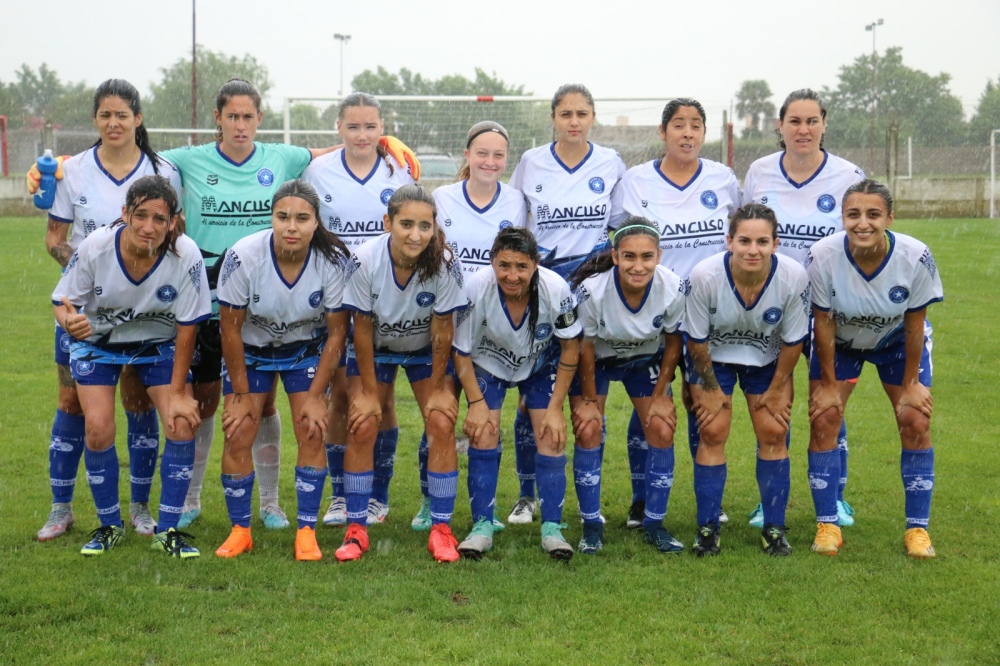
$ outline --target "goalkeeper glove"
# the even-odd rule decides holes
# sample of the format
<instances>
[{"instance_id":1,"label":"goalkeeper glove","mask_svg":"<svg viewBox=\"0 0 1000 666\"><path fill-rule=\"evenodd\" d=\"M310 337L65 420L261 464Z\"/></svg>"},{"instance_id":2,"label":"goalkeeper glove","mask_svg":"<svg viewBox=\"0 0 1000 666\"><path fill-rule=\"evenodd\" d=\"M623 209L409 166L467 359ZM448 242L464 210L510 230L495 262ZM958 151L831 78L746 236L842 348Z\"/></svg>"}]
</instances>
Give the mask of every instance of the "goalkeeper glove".
<instances>
[{"instance_id":1,"label":"goalkeeper glove","mask_svg":"<svg viewBox=\"0 0 1000 666\"><path fill-rule=\"evenodd\" d=\"M381 136L378 143L395 159L398 164L408 166L411 175L415 181L418 181L420 176L420 164L414 152L405 144L397 138L390 136Z\"/></svg>"}]
</instances>

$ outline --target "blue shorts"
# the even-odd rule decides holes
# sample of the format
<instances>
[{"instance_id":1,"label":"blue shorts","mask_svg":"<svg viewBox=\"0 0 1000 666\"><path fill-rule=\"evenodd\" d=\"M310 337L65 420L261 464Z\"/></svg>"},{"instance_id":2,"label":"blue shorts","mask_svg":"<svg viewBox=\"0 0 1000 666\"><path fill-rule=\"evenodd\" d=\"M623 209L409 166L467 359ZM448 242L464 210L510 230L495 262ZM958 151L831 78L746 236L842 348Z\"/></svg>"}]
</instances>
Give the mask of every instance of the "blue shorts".
<instances>
[{"instance_id":1,"label":"blue shorts","mask_svg":"<svg viewBox=\"0 0 1000 666\"><path fill-rule=\"evenodd\" d=\"M325 341L325 337L278 347L264 348L245 346L245 359L247 376L250 393L268 393L273 389L276 378L280 375L286 394L308 391L314 378ZM223 395L230 395L233 391L228 372L223 359L222 371L223 385Z\"/></svg>"},{"instance_id":2,"label":"blue shorts","mask_svg":"<svg viewBox=\"0 0 1000 666\"><path fill-rule=\"evenodd\" d=\"M536 369L534 373L526 379L516 382L511 382L498 378L476 366L475 371L479 387L483 394L490 410L501 410L508 389L516 387L523 398L527 409L531 410L544 409L548 408L554 388L558 359L557 355L547 363Z\"/></svg>"},{"instance_id":3,"label":"blue shorts","mask_svg":"<svg viewBox=\"0 0 1000 666\"><path fill-rule=\"evenodd\" d=\"M161 343L99 347L86 342L76 341L70 345L70 368L74 379L79 385L90 386L116 386L125 365L131 365L145 387L169 385L172 379L174 346L173 341Z\"/></svg>"},{"instance_id":4,"label":"blue shorts","mask_svg":"<svg viewBox=\"0 0 1000 666\"><path fill-rule=\"evenodd\" d=\"M403 366L408 380L411 384L431 377L433 357L429 346L412 352L396 352L376 350L374 355L376 380L380 383L391 384L395 382L398 367ZM360 373L353 345L347 349L347 377L359 377ZM452 361L449 359L446 370L446 375L454 377L455 373Z\"/></svg>"},{"instance_id":5,"label":"blue shorts","mask_svg":"<svg viewBox=\"0 0 1000 666\"><path fill-rule=\"evenodd\" d=\"M75 339L58 324L55 324L55 331L54 358L57 365L70 366L70 352L71 346Z\"/></svg>"},{"instance_id":6,"label":"blue shorts","mask_svg":"<svg viewBox=\"0 0 1000 666\"><path fill-rule=\"evenodd\" d=\"M738 381L741 389L745 395L759 395L765 393L770 386L774 376L777 361L764 366L752 366L740 364L713 362L713 370L720 387L726 396L731 396ZM701 386L703 382L686 350L685 349L685 376L689 384Z\"/></svg>"},{"instance_id":7,"label":"blue shorts","mask_svg":"<svg viewBox=\"0 0 1000 666\"><path fill-rule=\"evenodd\" d=\"M597 394L604 396L608 394L610 381L621 381L629 398L643 398L652 396L659 377L663 354L662 348L658 353L629 359L618 362L605 362L597 361L596 366L595 381ZM572 397L582 395L582 386L578 377L574 377L569 393ZM666 395L670 395L670 387Z\"/></svg>"},{"instance_id":8,"label":"blue shorts","mask_svg":"<svg viewBox=\"0 0 1000 666\"><path fill-rule=\"evenodd\" d=\"M862 351L836 349L834 360L836 381L856 380L860 375L865 361L875 364L881 383L896 386L902 386L905 367L905 339L901 335L899 339L881 349ZM932 328L925 322L924 338L919 369L918 380L923 386L932 387ZM818 357L814 355L811 359L809 375L810 380L820 380L821 372Z\"/></svg>"}]
</instances>

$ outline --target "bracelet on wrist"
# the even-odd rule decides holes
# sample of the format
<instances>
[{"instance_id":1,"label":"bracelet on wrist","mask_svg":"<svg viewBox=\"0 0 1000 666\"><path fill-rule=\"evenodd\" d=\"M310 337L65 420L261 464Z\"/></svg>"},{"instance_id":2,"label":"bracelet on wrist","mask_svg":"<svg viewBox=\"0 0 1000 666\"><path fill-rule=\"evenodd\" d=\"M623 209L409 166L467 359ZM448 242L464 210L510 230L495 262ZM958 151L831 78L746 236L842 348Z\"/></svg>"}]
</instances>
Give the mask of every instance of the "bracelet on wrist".
<instances>
[{"instance_id":1,"label":"bracelet on wrist","mask_svg":"<svg viewBox=\"0 0 1000 666\"><path fill-rule=\"evenodd\" d=\"M485 400L485 396L473 401L468 402L468 406L472 407L471 406Z\"/></svg>"}]
</instances>

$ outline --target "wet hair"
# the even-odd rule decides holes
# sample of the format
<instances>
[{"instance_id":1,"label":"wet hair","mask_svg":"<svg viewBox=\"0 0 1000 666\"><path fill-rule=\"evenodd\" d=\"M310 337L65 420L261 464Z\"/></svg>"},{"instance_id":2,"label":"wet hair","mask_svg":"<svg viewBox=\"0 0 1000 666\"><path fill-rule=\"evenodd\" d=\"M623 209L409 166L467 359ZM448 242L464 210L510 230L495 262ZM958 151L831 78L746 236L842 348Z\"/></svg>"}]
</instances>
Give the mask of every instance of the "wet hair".
<instances>
[{"instance_id":1,"label":"wet hair","mask_svg":"<svg viewBox=\"0 0 1000 666\"><path fill-rule=\"evenodd\" d=\"M662 111L660 128L665 128L676 113L683 107L692 107L697 110L702 119L703 123L707 124L707 116L704 108L701 103L694 99L690 98L676 98L668 102Z\"/></svg>"},{"instance_id":2,"label":"wet hair","mask_svg":"<svg viewBox=\"0 0 1000 666\"><path fill-rule=\"evenodd\" d=\"M731 239L736 236L740 223L747 220L762 220L768 222L771 228L771 238L776 240L778 223L774 211L769 207L763 204L755 203L747 203L735 210L730 217L728 234Z\"/></svg>"},{"instance_id":3,"label":"wet hair","mask_svg":"<svg viewBox=\"0 0 1000 666\"><path fill-rule=\"evenodd\" d=\"M505 250L522 253L526 255L536 264L536 268L529 282L528 289L529 300L527 309L528 315L528 328L529 342L534 339L534 333L537 322L539 298L538 290L539 274L538 265L540 261L540 256L537 241L534 236L528 229L519 227L508 227L500 230L494 240L490 253L491 258L495 258L499 253Z\"/></svg>"},{"instance_id":4,"label":"wet hair","mask_svg":"<svg viewBox=\"0 0 1000 666\"><path fill-rule=\"evenodd\" d=\"M167 205L169 218L175 218L179 212L179 201L178 194L170 183L165 177L158 175L148 175L135 180L127 191L125 203L125 215L131 216L138 207L147 202L157 200L161 200ZM157 254L161 255L169 251L177 255L176 246L177 239L182 233L180 224L175 224L172 230L168 232L164 241L157 249ZM112 227L125 224L124 216L112 223Z\"/></svg>"},{"instance_id":5,"label":"wet hair","mask_svg":"<svg viewBox=\"0 0 1000 666\"><path fill-rule=\"evenodd\" d=\"M827 115L827 111L823 102L818 93L808 87L791 92L785 99L779 110L779 121L783 122L788 109L791 103L798 101L812 101L816 102L820 109L821 118L825 120ZM780 128L775 130L778 140L779 147L784 150L786 146L780 132ZM820 148L823 148L824 133L820 140Z\"/></svg>"},{"instance_id":6,"label":"wet hair","mask_svg":"<svg viewBox=\"0 0 1000 666\"><path fill-rule=\"evenodd\" d=\"M260 94L252 84L245 80L240 78L233 78L226 82L219 90L216 97L216 110L221 114L225 106L232 98L240 96L246 96L250 98L257 112L260 113L262 109L262 100ZM222 141L222 130L220 125L217 125L216 138L217 143Z\"/></svg>"},{"instance_id":7,"label":"wet hair","mask_svg":"<svg viewBox=\"0 0 1000 666\"><path fill-rule=\"evenodd\" d=\"M375 108L378 114L379 119L383 120L381 104L374 95L364 92L355 92L348 95L341 100L338 106L338 119L342 121L348 108L355 108L366 107ZM376 142L376 152L386 164L390 171L391 176L394 172L393 160L388 159L388 153L385 147Z\"/></svg>"},{"instance_id":8,"label":"wet hair","mask_svg":"<svg viewBox=\"0 0 1000 666\"><path fill-rule=\"evenodd\" d=\"M585 260L573 273L570 277L570 285L574 290L588 278L612 269L614 265L612 249L617 250L623 239L637 235L645 235L652 238L657 247L659 247L660 232L656 223L644 217L638 216L629 216L613 234L611 247Z\"/></svg>"},{"instance_id":9,"label":"wet hair","mask_svg":"<svg viewBox=\"0 0 1000 666\"><path fill-rule=\"evenodd\" d=\"M882 200L888 215L893 214L893 198L887 186L879 182L872 179L864 179L850 186L845 192L842 202L842 211L846 208L847 199L853 194L869 194L879 196Z\"/></svg>"},{"instance_id":10,"label":"wet hair","mask_svg":"<svg viewBox=\"0 0 1000 666\"><path fill-rule=\"evenodd\" d=\"M338 236L326 228L321 220L319 195L313 186L301 178L287 181L277 188L272 198L272 212L279 200L289 197L297 197L307 202L313 209L318 224L310 242L310 247L319 253L331 263L336 264L342 259L350 257L350 251Z\"/></svg>"},{"instance_id":11,"label":"wet hair","mask_svg":"<svg viewBox=\"0 0 1000 666\"><path fill-rule=\"evenodd\" d=\"M481 135L489 133L495 133L501 135L506 141L509 148L510 142L510 138L506 129L496 121L486 120L477 123L472 126L468 132L467 137L466 150L470 149L473 141ZM467 180L471 177L471 170L467 159L464 159L456 175L455 182Z\"/></svg>"},{"instance_id":12,"label":"wet hair","mask_svg":"<svg viewBox=\"0 0 1000 666\"><path fill-rule=\"evenodd\" d=\"M435 200L428 189L415 182L396 189L389 200L387 207L387 213L390 221L394 221L405 204L412 202L424 203L431 207L432 217L434 224L434 233L428 245L417 260L416 269L417 276L419 281L429 281L439 272L443 262L450 270L455 260L454 254L447 243L444 232L437 223L437 208Z\"/></svg>"},{"instance_id":13,"label":"wet hair","mask_svg":"<svg viewBox=\"0 0 1000 666\"><path fill-rule=\"evenodd\" d=\"M92 116L96 118L101 102L108 97L116 97L127 103L133 115L137 116L142 113L139 92L132 84L123 79L108 79L98 85L95 91L93 101L93 111ZM159 174L160 158L150 145L146 128L144 124L139 124L135 129L135 140L136 144L149 160L153 168L155 174ZM93 145L96 146L100 144L100 139Z\"/></svg>"},{"instance_id":14,"label":"wet hair","mask_svg":"<svg viewBox=\"0 0 1000 666\"><path fill-rule=\"evenodd\" d=\"M585 99L593 111L594 107L594 100L593 96L587 87L582 84L564 84L558 88L553 96L551 103L551 111L553 116L557 107L564 97L570 94L581 94Z\"/></svg>"}]
</instances>

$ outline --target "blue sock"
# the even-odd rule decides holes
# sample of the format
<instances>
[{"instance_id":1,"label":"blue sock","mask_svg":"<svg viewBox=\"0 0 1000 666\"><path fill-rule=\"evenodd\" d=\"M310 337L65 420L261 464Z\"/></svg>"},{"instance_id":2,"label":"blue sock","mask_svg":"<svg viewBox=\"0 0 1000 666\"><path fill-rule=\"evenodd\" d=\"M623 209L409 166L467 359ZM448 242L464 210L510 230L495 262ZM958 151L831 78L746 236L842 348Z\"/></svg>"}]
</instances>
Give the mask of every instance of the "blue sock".
<instances>
[{"instance_id":1,"label":"blue sock","mask_svg":"<svg viewBox=\"0 0 1000 666\"><path fill-rule=\"evenodd\" d=\"M389 499L389 485L393 476L395 457L399 432L398 427L378 432L374 446L374 474L371 492L371 497L376 500L388 505Z\"/></svg>"},{"instance_id":2,"label":"blue sock","mask_svg":"<svg viewBox=\"0 0 1000 666\"><path fill-rule=\"evenodd\" d=\"M474 449L470 447L468 454L467 484L473 523L484 519L493 520L498 474L498 467L499 453L497 449L487 450Z\"/></svg>"},{"instance_id":3,"label":"blue sock","mask_svg":"<svg viewBox=\"0 0 1000 666\"><path fill-rule=\"evenodd\" d=\"M726 462L720 465L708 466L694 462L694 488L697 506L697 521L699 526L711 524L718 524L719 517L727 474L727 467Z\"/></svg>"},{"instance_id":4,"label":"blue sock","mask_svg":"<svg viewBox=\"0 0 1000 666\"><path fill-rule=\"evenodd\" d=\"M901 459L901 473L905 494L905 505L906 525L907 529L918 527L926 528L929 522L930 508L935 479L934 464L934 451L932 447L925 450L902 450Z\"/></svg>"},{"instance_id":5,"label":"blue sock","mask_svg":"<svg viewBox=\"0 0 1000 666\"><path fill-rule=\"evenodd\" d=\"M428 482L430 495L431 517L433 525L450 523L454 509L455 499L457 495L458 473L456 469L455 471L443 473L436 473L428 471Z\"/></svg>"},{"instance_id":6,"label":"blue sock","mask_svg":"<svg viewBox=\"0 0 1000 666\"><path fill-rule=\"evenodd\" d=\"M600 523L601 512L600 508L602 463L599 449L586 449L576 446L574 452L573 467L575 486L579 504L579 511L584 523Z\"/></svg>"},{"instance_id":7,"label":"blue sock","mask_svg":"<svg viewBox=\"0 0 1000 666\"><path fill-rule=\"evenodd\" d=\"M837 482L839 475L840 456L838 451L836 449L829 451L808 453L808 473L809 483L815 507L817 522L838 523L837 508Z\"/></svg>"},{"instance_id":8,"label":"blue sock","mask_svg":"<svg viewBox=\"0 0 1000 666\"><path fill-rule=\"evenodd\" d=\"M255 473L251 472L248 476L237 479L233 477L237 475L222 474L221 478L228 514L232 525L249 528L252 514L251 503L255 478Z\"/></svg>"},{"instance_id":9,"label":"blue sock","mask_svg":"<svg viewBox=\"0 0 1000 666\"><path fill-rule=\"evenodd\" d=\"M838 437L838 451L840 455L840 471L838 487L838 500L843 502L844 496L844 490L847 484L848 478L848 439L847 434L846 421L842 420L841 428Z\"/></svg>"},{"instance_id":10,"label":"blue sock","mask_svg":"<svg viewBox=\"0 0 1000 666\"><path fill-rule=\"evenodd\" d=\"M566 456L547 456L539 453L536 457L537 475L537 481L541 511L541 518L543 522L562 523L562 512L566 488Z\"/></svg>"},{"instance_id":11,"label":"blue sock","mask_svg":"<svg viewBox=\"0 0 1000 666\"><path fill-rule=\"evenodd\" d=\"M127 440L130 464L130 479L131 501L137 503L148 503L159 450L159 427L156 410L152 409L142 413L126 412L127 424Z\"/></svg>"},{"instance_id":12,"label":"blue sock","mask_svg":"<svg viewBox=\"0 0 1000 666\"><path fill-rule=\"evenodd\" d=\"M85 421L83 415L72 415L57 409L50 436L49 461L50 482L54 503L72 503L79 463L85 447Z\"/></svg>"},{"instance_id":13,"label":"blue sock","mask_svg":"<svg viewBox=\"0 0 1000 666\"><path fill-rule=\"evenodd\" d=\"M515 410L514 431L514 438L516 471L520 484L519 496L530 497L535 497L536 475L536 458L537 450L530 418L528 414L519 410Z\"/></svg>"},{"instance_id":14,"label":"blue sock","mask_svg":"<svg viewBox=\"0 0 1000 666\"><path fill-rule=\"evenodd\" d=\"M692 460L695 460L696 455L700 442L700 430L698 426L697 416L692 412L688 411L687 414L687 425L689 449L690 451Z\"/></svg>"},{"instance_id":15,"label":"blue sock","mask_svg":"<svg viewBox=\"0 0 1000 666\"><path fill-rule=\"evenodd\" d=\"M165 439L160 471L161 483L160 504L157 525L157 532L162 532L177 526L192 477L195 453L194 439L186 440L175 440Z\"/></svg>"},{"instance_id":16,"label":"blue sock","mask_svg":"<svg viewBox=\"0 0 1000 666\"><path fill-rule=\"evenodd\" d=\"M327 474L327 469L319 469L311 467L304 467L295 466L295 483L297 499L297 520L299 529L306 527L315 528Z\"/></svg>"},{"instance_id":17,"label":"blue sock","mask_svg":"<svg viewBox=\"0 0 1000 666\"><path fill-rule=\"evenodd\" d=\"M84 461L88 483L90 487L101 526L122 526L119 499L118 485L119 479L119 467L116 449L113 444L108 450L97 452L85 448Z\"/></svg>"},{"instance_id":18,"label":"blue sock","mask_svg":"<svg viewBox=\"0 0 1000 666\"><path fill-rule=\"evenodd\" d=\"M648 453L648 444L638 413L633 409L627 432L627 452L631 474L632 494L632 502L644 500L646 491L645 477Z\"/></svg>"},{"instance_id":19,"label":"blue sock","mask_svg":"<svg viewBox=\"0 0 1000 666\"><path fill-rule=\"evenodd\" d=\"M344 497L344 455L346 451L346 444L339 444L327 443L325 444L328 465L329 475L331 481L332 495L336 497Z\"/></svg>"},{"instance_id":20,"label":"blue sock","mask_svg":"<svg viewBox=\"0 0 1000 666\"><path fill-rule=\"evenodd\" d=\"M358 523L363 526L367 526L367 509L372 490L374 472L370 471L355 473L345 471L344 478L345 493L347 509L347 519L349 523Z\"/></svg>"},{"instance_id":21,"label":"blue sock","mask_svg":"<svg viewBox=\"0 0 1000 666\"><path fill-rule=\"evenodd\" d=\"M645 475L645 496L646 502L643 523L644 527L661 527L667 511L669 496L674 480L675 456L674 447L665 448L649 447Z\"/></svg>"},{"instance_id":22,"label":"blue sock","mask_svg":"<svg viewBox=\"0 0 1000 666\"><path fill-rule=\"evenodd\" d=\"M427 474L429 457L429 444L427 439L426 432L423 432L418 447L418 457L419 479L422 496L429 499L429 493L428 478Z\"/></svg>"},{"instance_id":23,"label":"blue sock","mask_svg":"<svg viewBox=\"0 0 1000 666\"><path fill-rule=\"evenodd\" d=\"M784 527L787 503L790 487L790 460L786 458L781 460L763 460L758 458L756 462L756 476L763 510L764 524Z\"/></svg>"}]
</instances>

